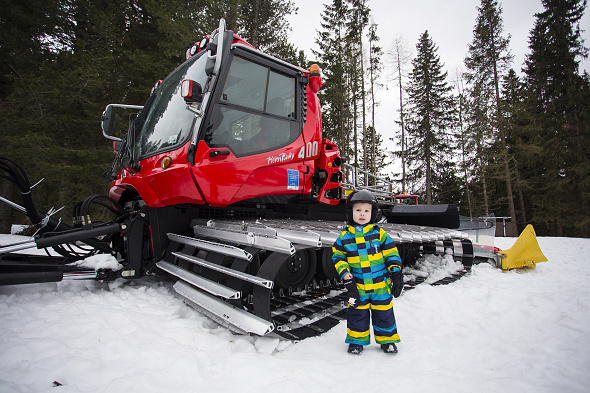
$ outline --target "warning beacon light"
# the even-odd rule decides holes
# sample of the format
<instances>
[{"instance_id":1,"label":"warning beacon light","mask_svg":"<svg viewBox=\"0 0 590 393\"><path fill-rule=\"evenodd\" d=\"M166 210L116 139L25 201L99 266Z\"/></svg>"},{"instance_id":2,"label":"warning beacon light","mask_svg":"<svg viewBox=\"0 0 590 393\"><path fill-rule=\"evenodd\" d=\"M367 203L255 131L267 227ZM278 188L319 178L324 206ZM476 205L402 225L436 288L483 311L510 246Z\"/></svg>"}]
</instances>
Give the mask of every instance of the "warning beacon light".
<instances>
[{"instance_id":1,"label":"warning beacon light","mask_svg":"<svg viewBox=\"0 0 590 393\"><path fill-rule=\"evenodd\" d=\"M322 88L323 84L322 80L321 79L321 71L320 67L316 64L312 64L310 67L309 76L309 84L313 92L316 93Z\"/></svg>"}]
</instances>

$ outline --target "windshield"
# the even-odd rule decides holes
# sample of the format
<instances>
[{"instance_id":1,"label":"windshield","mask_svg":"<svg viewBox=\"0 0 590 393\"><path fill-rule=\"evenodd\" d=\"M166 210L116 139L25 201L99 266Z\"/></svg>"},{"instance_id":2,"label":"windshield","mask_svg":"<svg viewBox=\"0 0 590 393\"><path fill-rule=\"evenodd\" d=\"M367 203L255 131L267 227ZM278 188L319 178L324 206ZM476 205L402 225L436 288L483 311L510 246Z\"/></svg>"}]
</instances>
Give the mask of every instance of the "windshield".
<instances>
[{"instance_id":1,"label":"windshield","mask_svg":"<svg viewBox=\"0 0 590 393\"><path fill-rule=\"evenodd\" d=\"M205 65L207 58L202 51L201 55L194 56L171 73L159 86L156 91L151 105L146 105L145 109L149 111L136 137L134 147L135 152L134 157L142 158L166 149L170 150L175 146L184 143L189 136L195 117L195 113L187 109L187 105L180 93L181 82L185 79L192 79L204 87L207 80L205 72Z\"/></svg>"}]
</instances>

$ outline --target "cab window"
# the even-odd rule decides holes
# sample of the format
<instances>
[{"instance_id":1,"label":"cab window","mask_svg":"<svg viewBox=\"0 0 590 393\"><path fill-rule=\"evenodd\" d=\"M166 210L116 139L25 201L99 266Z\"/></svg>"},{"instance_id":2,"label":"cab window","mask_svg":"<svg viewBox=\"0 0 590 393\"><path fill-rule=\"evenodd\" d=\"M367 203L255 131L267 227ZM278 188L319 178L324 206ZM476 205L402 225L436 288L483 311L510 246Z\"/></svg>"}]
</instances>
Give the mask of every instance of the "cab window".
<instances>
[{"instance_id":1,"label":"cab window","mask_svg":"<svg viewBox=\"0 0 590 393\"><path fill-rule=\"evenodd\" d=\"M246 156L274 150L292 143L300 134L300 127L295 115L295 104L296 78L274 70L267 66L239 56L234 56L223 90L209 117L204 135L205 142L211 147L229 147L236 156Z\"/></svg>"}]
</instances>

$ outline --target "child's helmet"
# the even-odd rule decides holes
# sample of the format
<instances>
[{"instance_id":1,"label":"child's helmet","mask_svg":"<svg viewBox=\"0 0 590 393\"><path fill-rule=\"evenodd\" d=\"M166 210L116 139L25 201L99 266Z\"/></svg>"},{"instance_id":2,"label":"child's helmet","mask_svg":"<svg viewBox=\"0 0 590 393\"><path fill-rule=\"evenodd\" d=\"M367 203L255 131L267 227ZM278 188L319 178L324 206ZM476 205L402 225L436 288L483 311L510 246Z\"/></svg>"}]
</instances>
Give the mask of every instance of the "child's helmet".
<instances>
[{"instance_id":1,"label":"child's helmet","mask_svg":"<svg viewBox=\"0 0 590 393\"><path fill-rule=\"evenodd\" d=\"M347 198L346 203L346 213L347 221L349 225L355 225L353 218L353 205L356 203L368 203L372 205L371 218L370 223L376 223L379 211L379 207L375 195L371 192L367 190L360 190L352 192Z\"/></svg>"}]
</instances>

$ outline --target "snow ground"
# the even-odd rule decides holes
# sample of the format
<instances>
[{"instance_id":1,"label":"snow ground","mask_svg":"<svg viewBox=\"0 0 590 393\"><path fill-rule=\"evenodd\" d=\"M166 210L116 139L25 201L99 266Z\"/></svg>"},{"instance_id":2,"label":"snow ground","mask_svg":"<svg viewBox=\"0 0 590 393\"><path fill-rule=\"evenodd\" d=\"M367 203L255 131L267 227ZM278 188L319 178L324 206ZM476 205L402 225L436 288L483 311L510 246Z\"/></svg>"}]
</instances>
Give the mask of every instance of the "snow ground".
<instances>
[{"instance_id":1,"label":"snow ground","mask_svg":"<svg viewBox=\"0 0 590 393\"><path fill-rule=\"evenodd\" d=\"M541 249L549 260L531 269L502 272L485 263L475 266L469 275L450 285L433 287L424 284L396 299L394 305L401 341L398 355L383 354L375 344L366 348L361 356L347 355L344 340L346 329L344 321L326 334L297 343L272 338L233 335L174 298L170 283L147 279L134 282L99 283L82 281L0 287L0 392L282 392L351 392L355 391L442 392L590 392L590 278L590 239L556 238L538 238ZM496 245L502 249L510 249L516 238L496 238Z\"/></svg>"}]
</instances>

